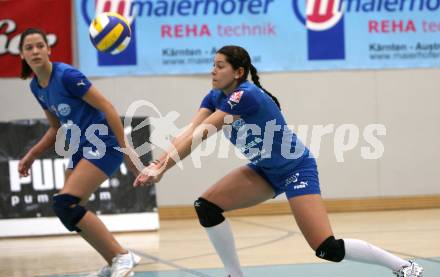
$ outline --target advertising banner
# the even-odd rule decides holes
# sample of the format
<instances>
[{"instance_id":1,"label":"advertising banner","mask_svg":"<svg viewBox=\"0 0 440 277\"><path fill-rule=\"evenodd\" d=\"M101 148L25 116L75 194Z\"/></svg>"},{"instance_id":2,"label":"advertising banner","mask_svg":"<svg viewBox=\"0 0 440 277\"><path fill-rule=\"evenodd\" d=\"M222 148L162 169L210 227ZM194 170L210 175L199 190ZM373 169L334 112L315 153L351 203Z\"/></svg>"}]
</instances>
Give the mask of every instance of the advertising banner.
<instances>
[{"instance_id":1,"label":"advertising banner","mask_svg":"<svg viewBox=\"0 0 440 277\"><path fill-rule=\"evenodd\" d=\"M0 227L0 236L23 235L61 233L67 232L54 214L52 208L52 197L64 186L65 171L68 165L68 159L58 156L53 150L35 160L30 171L30 176L20 178L18 171L18 165L20 160L26 153L44 134L48 128L47 120L21 120L23 121L0 122L0 131L2 135L0 139ZM124 162L112 177L104 182L91 196L87 204L87 208L111 221L111 215L116 215L118 220L108 226L110 230L117 230L158 229L158 221L156 207L156 198L154 186L147 186L134 189L132 185L135 177L127 169ZM141 145L149 135L148 126L132 133L132 139L135 146ZM39 230L35 223L39 219L47 223L49 219L53 219L44 227L53 226L44 230ZM151 159L151 154L141 157L143 163L147 164ZM135 127L143 118L133 118L132 123ZM123 215L128 215L129 220L126 224ZM17 227L21 219L21 228ZM26 227L26 222L33 222Z\"/></svg>"},{"instance_id":2,"label":"advertising banner","mask_svg":"<svg viewBox=\"0 0 440 277\"><path fill-rule=\"evenodd\" d=\"M440 67L440 18L440 0L75 0L80 70L91 76L177 74L209 73L211 67L213 56L221 46L230 44L239 45L247 49L252 57L254 65L261 71L291 71L436 67ZM95 15L107 11L118 12L130 20L133 33L129 48L121 54L115 55L98 53L89 41L88 26Z\"/></svg>"},{"instance_id":3,"label":"advertising banner","mask_svg":"<svg viewBox=\"0 0 440 277\"><path fill-rule=\"evenodd\" d=\"M56 61L68 63L72 63L72 39L71 24L72 2L69 0L41 0L37 1L33 0L1 0L0 6L0 77L20 77L21 63L19 47L20 35L24 30L30 27L38 28L43 30L47 33L49 45L52 49L51 58Z\"/></svg>"}]
</instances>

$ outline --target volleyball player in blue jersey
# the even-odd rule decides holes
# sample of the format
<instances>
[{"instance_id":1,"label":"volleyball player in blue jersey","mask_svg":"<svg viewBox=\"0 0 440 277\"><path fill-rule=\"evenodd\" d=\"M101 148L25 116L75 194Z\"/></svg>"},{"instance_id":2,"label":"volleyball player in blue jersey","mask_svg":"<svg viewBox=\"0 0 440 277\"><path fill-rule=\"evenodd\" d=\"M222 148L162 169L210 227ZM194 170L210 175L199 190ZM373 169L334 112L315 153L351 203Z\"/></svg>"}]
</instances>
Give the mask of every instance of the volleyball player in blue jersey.
<instances>
[{"instance_id":1,"label":"volleyball player in blue jersey","mask_svg":"<svg viewBox=\"0 0 440 277\"><path fill-rule=\"evenodd\" d=\"M114 277L131 276L133 268L141 259L133 253L122 248L98 217L84 206L92 193L111 175L118 169L125 156L114 147L125 148L123 128L119 115L112 105L90 82L81 72L69 65L63 63L51 62L49 58L51 52L45 33L40 29L29 28L22 33L19 47L22 60L22 69L21 78L25 79L34 75L30 84L31 91L43 109L50 124L49 128L45 134L27 153L21 160L19 164L19 172L21 176L28 176L30 167L35 159L48 149L58 144L63 149L66 141L56 141L57 135L60 128L65 128L66 139L71 149L79 149L75 153L71 153L70 162L66 175L64 187L53 198L53 210L68 230L77 232L93 247L101 254L108 264L97 273L90 276L103 276ZM130 159L126 159L127 164L133 172L138 174Z\"/></svg>"},{"instance_id":2,"label":"volleyball player in blue jersey","mask_svg":"<svg viewBox=\"0 0 440 277\"><path fill-rule=\"evenodd\" d=\"M187 130L173 141L174 149L168 151L158 160L143 170L134 182L134 186L160 181L164 173L175 164L173 155L177 155L181 160L190 154L198 138L206 139L211 133L206 126L214 126L217 131L222 129L228 138L251 162L247 165L234 170L215 183L199 198L195 201L195 208L202 226L206 228L209 237L223 263L228 274L233 277L243 276L235 248L233 236L228 222L223 216L222 212L252 206L272 198L281 193L285 193L297 223L308 243L315 250L317 257L331 261L339 262L345 259L381 265L392 269L397 276L422 276L423 269L416 263L404 260L364 241L352 239L335 239L329 221L320 193L317 167L315 160L308 150L287 127L277 99L262 88L257 73L246 50L237 46L226 46L217 51L212 72L212 82L213 88L203 100L199 109ZM246 80L250 72L253 84Z\"/></svg>"}]
</instances>

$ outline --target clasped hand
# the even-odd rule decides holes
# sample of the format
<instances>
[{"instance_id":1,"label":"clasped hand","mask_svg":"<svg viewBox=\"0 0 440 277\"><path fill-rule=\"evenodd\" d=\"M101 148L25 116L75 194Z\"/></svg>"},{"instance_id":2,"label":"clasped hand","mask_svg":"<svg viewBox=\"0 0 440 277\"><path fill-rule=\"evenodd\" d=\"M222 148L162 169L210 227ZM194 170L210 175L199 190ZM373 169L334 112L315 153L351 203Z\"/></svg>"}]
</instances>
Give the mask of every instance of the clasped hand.
<instances>
[{"instance_id":1,"label":"clasped hand","mask_svg":"<svg viewBox=\"0 0 440 277\"><path fill-rule=\"evenodd\" d=\"M158 161L154 161L149 165L142 170L137 177L133 183L134 187L146 185L150 185L154 183L156 183L160 181L165 171L165 165L162 163Z\"/></svg>"}]
</instances>

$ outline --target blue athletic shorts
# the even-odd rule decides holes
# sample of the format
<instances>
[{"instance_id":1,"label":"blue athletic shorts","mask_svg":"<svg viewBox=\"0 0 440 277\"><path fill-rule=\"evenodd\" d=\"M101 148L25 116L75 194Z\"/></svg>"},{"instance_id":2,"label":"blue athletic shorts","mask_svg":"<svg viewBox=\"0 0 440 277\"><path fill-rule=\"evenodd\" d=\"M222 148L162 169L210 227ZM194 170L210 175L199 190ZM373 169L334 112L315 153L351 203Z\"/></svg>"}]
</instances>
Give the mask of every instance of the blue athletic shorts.
<instances>
[{"instance_id":1,"label":"blue athletic shorts","mask_svg":"<svg viewBox=\"0 0 440 277\"><path fill-rule=\"evenodd\" d=\"M287 199L297 196L311 194L321 194L317 167L315 159L307 157L302 160L297 166L292 169L281 170L277 172L273 172L273 170L268 170L250 163L247 165L261 176L271 185L275 192L275 197L282 193L286 194Z\"/></svg>"},{"instance_id":2,"label":"blue athletic shorts","mask_svg":"<svg viewBox=\"0 0 440 277\"><path fill-rule=\"evenodd\" d=\"M117 150L112 147L107 147L105 153L101 153L92 146L85 145L93 148L89 151L83 151L83 147L80 147L78 150L70 159L68 167L70 169L74 169L81 159L86 159L100 169L109 177L118 169L123 160L123 153Z\"/></svg>"}]
</instances>

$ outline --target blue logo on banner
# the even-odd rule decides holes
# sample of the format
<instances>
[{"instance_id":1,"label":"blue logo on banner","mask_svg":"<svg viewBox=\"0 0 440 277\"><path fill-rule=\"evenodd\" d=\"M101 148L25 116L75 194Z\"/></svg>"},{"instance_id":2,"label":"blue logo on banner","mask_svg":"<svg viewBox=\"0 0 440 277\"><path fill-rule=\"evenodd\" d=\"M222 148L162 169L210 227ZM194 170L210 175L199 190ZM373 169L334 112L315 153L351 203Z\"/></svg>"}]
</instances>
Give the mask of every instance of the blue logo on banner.
<instances>
[{"instance_id":1,"label":"blue logo on banner","mask_svg":"<svg viewBox=\"0 0 440 277\"><path fill-rule=\"evenodd\" d=\"M438 39L438 16L440 9L440 0L75 0L78 52L80 71L89 76L108 76L206 73L211 65L215 50L224 45L233 44L240 45L250 50L255 65L262 71L322 70L394 68L409 67L440 67L440 49ZM90 41L88 33L88 25L97 14L108 11L120 13L128 19L133 30L132 39L127 50L115 56L98 53Z\"/></svg>"},{"instance_id":2,"label":"blue logo on banner","mask_svg":"<svg viewBox=\"0 0 440 277\"><path fill-rule=\"evenodd\" d=\"M298 19L307 29L308 57L309 60L338 60L345 59L345 44L344 27L343 12L341 9L340 0L306 0L305 12L305 16L303 16L298 0L293 0L292 4L294 13Z\"/></svg>"},{"instance_id":3,"label":"blue logo on banner","mask_svg":"<svg viewBox=\"0 0 440 277\"><path fill-rule=\"evenodd\" d=\"M131 30L131 40L129 44L126 49L122 52L116 55L112 55L109 53L103 53L97 51L98 65L101 66L128 65L137 65L136 33L136 29L134 19L134 17L130 24ZM81 12L84 20L88 26L91 22L95 15L104 12L115 11L124 16L128 18L130 5L128 0L119 0L117 6L115 3L117 2L110 0L90 0L90 1L94 2L96 1L95 12L92 17L88 12L89 0L85 0L82 0L81 7Z\"/></svg>"}]
</instances>

